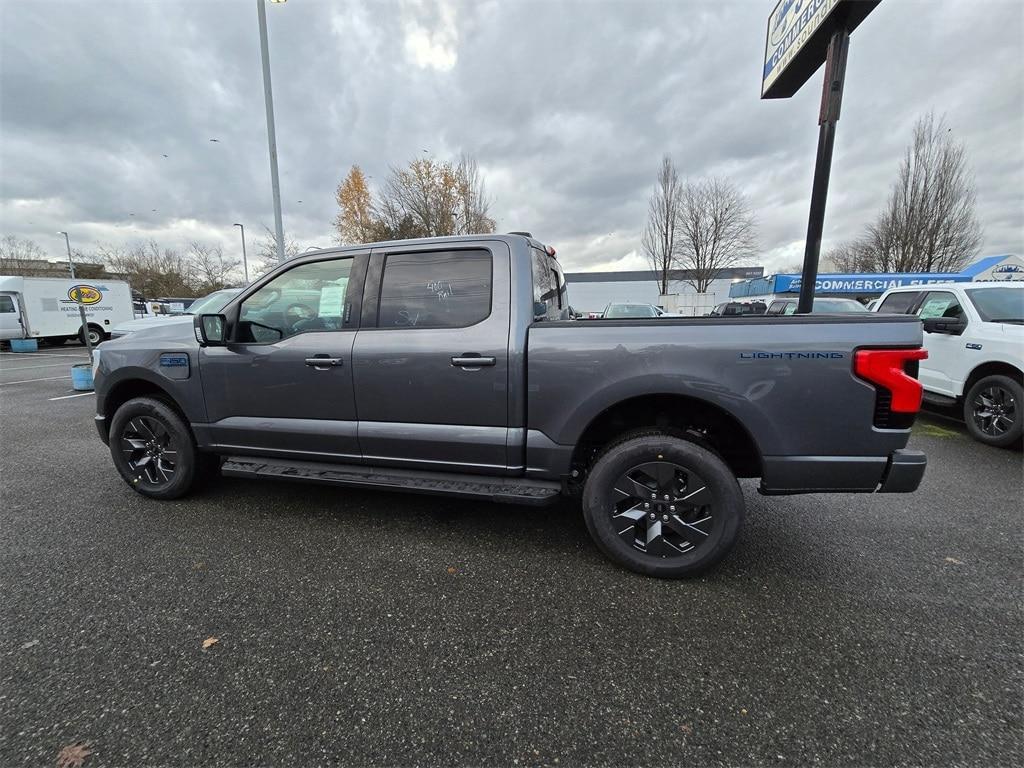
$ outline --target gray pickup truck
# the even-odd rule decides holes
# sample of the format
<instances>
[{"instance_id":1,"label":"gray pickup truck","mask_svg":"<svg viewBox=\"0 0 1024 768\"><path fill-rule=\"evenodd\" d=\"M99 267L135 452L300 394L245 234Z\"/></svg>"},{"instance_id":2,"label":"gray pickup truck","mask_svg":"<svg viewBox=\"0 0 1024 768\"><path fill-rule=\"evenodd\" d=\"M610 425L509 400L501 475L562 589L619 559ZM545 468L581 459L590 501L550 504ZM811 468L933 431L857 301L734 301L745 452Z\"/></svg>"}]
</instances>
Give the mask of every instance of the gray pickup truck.
<instances>
[{"instance_id":1,"label":"gray pickup truck","mask_svg":"<svg viewBox=\"0 0 1024 768\"><path fill-rule=\"evenodd\" d=\"M922 396L915 369L923 355L921 322L913 316L867 314L572 321L562 270L552 250L524 233L404 241L320 251L292 259L245 289L220 312L173 320L101 345L94 369L98 429L122 478L138 493L161 500L183 496L204 472L429 493L525 504L547 504L562 495L579 496L594 543L610 558L638 572L665 578L698 574L720 560L735 543L745 510L737 478L760 478L761 493L914 491L925 473L925 455L904 449Z\"/></svg>"}]
</instances>

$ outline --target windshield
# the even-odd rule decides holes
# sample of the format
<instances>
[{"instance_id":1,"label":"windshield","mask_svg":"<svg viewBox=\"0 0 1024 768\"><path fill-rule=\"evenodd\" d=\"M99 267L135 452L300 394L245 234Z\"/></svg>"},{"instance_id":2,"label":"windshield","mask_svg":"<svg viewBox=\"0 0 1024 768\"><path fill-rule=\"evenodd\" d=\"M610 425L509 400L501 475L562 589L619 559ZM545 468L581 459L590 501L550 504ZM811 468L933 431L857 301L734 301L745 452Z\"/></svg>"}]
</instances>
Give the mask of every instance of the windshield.
<instances>
[{"instance_id":1,"label":"windshield","mask_svg":"<svg viewBox=\"0 0 1024 768\"><path fill-rule=\"evenodd\" d=\"M604 314L604 318L647 318L656 317L657 313L654 307L650 305L612 304L606 310Z\"/></svg>"},{"instance_id":2,"label":"windshield","mask_svg":"<svg viewBox=\"0 0 1024 768\"><path fill-rule=\"evenodd\" d=\"M1000 322L1018 324L1024 324L1024 287L1008 287L976 289L966 289L966 292L984 322Z\"/></svg>"},{"instance_id":3,"label":"windshield","mask_svg":"<svg viewBox=\"0 0 1024 768\"><path fill-rule=\"evenodd\" d=\"M230 299L239 293L241 289L223 289L212 293L195 301L184 313L194 315L206 313L216 313L226 305Z\"/></svg>"}]
</instances>

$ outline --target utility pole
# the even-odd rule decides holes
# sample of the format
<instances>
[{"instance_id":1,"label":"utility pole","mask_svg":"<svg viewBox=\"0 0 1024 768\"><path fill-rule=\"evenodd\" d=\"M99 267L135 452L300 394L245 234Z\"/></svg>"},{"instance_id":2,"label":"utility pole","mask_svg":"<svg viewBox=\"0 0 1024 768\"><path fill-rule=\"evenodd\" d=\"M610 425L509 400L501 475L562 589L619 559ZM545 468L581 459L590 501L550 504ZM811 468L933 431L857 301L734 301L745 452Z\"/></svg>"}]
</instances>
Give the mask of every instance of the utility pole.
<instances>
[{"instance_id":1,"label":"utility pole","mask_svg":"<svg viewBox=\"0 0 1024 768\"><path fill-rule=\"evenodd\" d=\"M241 231L241 238L243 254L243 263L245 283L249 284L249 277L247 263L246 246L244 232L244 225L236 222L233 226L239 227Z\"/></svg>"},{"instance_id":2,"label":"utility pole","mask_svg":"<svg viewBox=\"0 0 1024 768\"><path fill-rule=\"evenodd\" d=\"M78 305L81 322L82 334L89 356L91 362L93 358L93 347L90 340L88 326L84 306L78 299L74 299ZM76 279L74 264L68 234L65 230L58 233L63 234L66 242L68 261L70 276L72 280Z\"/></svg>"},{"instance_id":3,"label":"utility pole","mask_svg":"<svg viewBox=\"0 0 1024 768\"><path fill-rule=\"evenodd\" d=\"M258 16L265 101L269 153L270 161L278 260L281 264L285 261L284 238L278 169L275 126L268 43L265 0L256 0ZM277 3L284 0L272 0Z\"/></svg>"}]
</instances>

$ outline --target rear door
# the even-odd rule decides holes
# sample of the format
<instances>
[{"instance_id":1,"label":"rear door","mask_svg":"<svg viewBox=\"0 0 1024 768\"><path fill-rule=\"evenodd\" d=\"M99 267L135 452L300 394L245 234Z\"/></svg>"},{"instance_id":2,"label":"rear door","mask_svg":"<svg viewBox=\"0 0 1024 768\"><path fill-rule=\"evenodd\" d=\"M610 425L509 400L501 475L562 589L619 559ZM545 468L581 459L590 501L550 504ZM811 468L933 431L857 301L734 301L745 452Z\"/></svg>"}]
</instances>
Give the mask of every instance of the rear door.
<instances>
[{"instance_id":1,"label":"rear door","mask_svg":"<svg viewBox=\"0 0 1024 768\"><path fill-rule=\"evenodd\" d=\"M509 248L503 241L466 242L456 244L410 246L373 250L363 300L363 320L353 351L359 441L366 463L463 472L502 473L507 471L510 298Z\"/></svg>"}]
</instances>

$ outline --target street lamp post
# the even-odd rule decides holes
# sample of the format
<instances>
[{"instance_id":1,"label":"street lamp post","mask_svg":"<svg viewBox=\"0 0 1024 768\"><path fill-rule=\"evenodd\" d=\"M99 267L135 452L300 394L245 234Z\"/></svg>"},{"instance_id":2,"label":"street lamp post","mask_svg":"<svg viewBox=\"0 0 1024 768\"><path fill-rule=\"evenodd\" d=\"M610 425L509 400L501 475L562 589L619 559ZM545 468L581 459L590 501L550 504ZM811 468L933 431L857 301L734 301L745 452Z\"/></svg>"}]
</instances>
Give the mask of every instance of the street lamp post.
<instances>
[{"instance_id":1,"label":"street lamp post","mask_svg":"<svg viewBox=\"0 0 1024 768\"><path fill-rule=\"evenodd\" d=\"M264 87L267 128L275 222L278 261L283 263L285 259L283 226L280 195L274 114L269 57L265 0L256 0L259 26L262 68ZM277 4L286 0L271 0Z\"/></svg>"},{"instance_id":2,"label":"street lamp post","mask_svg":"<svg viewBox=\"0 0 1024 768\"><path fill-rule=\"evenodd\" d=\"M244 232L244 225L240 223L235 223L233 226L240 228L243 254L243 263L245 282L247 284L249 283L249 279L247 263L246 246Z\"/></svg>"},{"instance_id":3,"label":"street lamp post","mask_svg":"<svg viewBox=\"0 0 1024 768\"><path fill-rule=\"evenodd\" d=\"M89 356L91 362L93 358L93 347L90 340L88 327L85 310L83 305L80 301L76 299L80 315L82 334ZM72 280L76 279L74 264L70 247L69 237L67 231L61 231L57 233L65 236L70 276Z\"/></svg>"}]
</instances>

